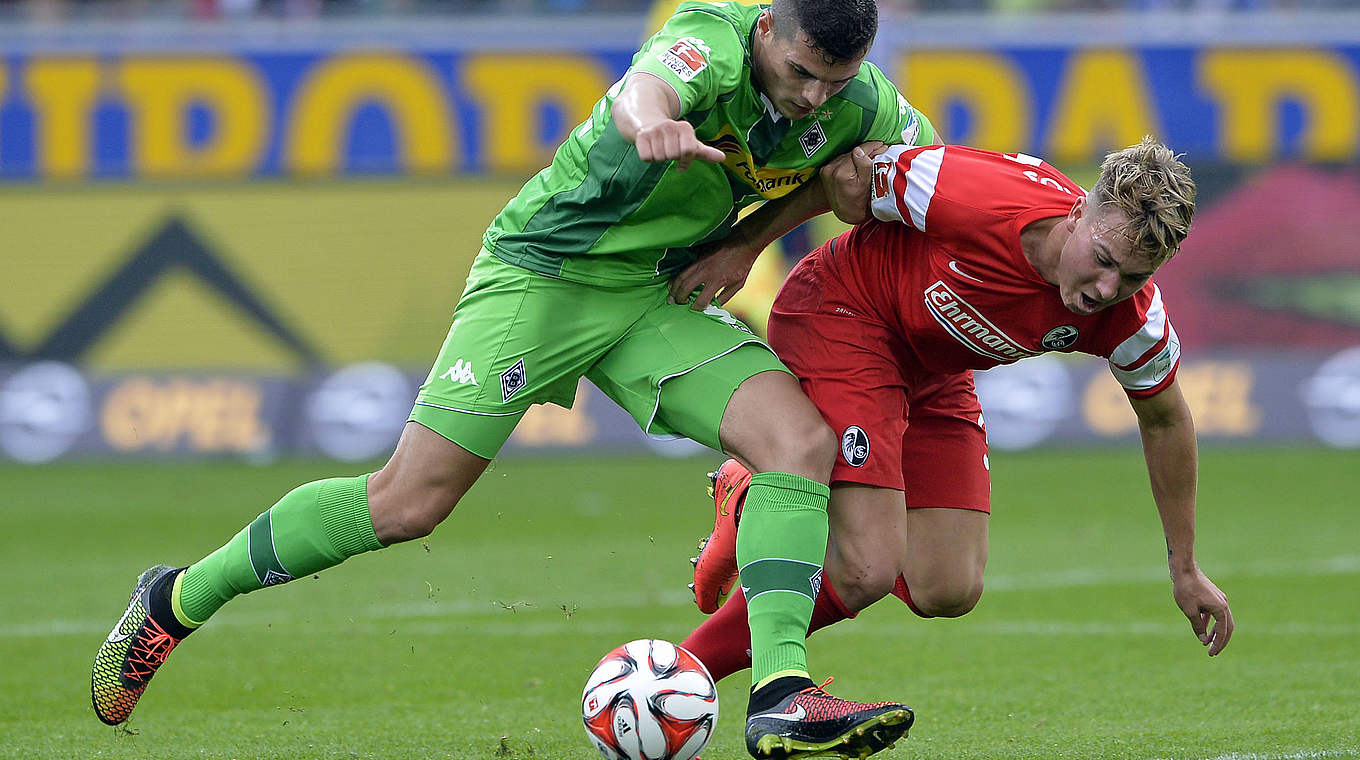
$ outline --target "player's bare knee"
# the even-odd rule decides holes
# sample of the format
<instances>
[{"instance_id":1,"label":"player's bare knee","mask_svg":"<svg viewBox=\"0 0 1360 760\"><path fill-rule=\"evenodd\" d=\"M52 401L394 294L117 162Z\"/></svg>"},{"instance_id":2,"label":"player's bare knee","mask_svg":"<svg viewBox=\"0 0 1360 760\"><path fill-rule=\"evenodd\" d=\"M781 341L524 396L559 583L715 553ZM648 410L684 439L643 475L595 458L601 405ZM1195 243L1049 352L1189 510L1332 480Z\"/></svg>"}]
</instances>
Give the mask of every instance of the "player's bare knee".
<instances>
[{"instance_id":1,"label":"player's bare knee","mask_svg":"<svg viewBox=\"0 0 1360 760\"><path fill-rule=\"evenodd\" d=\"M786 472L814 479L824 483L828 480L836 451L837 437L819 416L814 419L801 420L787 419L772 421L769 429L759 436L758 451L738 452L743 458L751 462L758 472Z\"/></svg>"},{"instance_id":2,"label":"player's bare knee","mask_svg":"<svg viewBox=\"0 0 1360 760\"><path fill-rule=\"evenodd\" d=\"M818 416L815 420L806 420L788 434L786 443L790 448L786 455L793 464L788 471L800 473L825 483L829 479L838 445L838 439L835 432Z\"/></svg>"},{"instance_id":3,"label":"player's bare knee","mask_svg":"<svg viewBox=\"0 0 1360 760\"><path fill-rule=\"evenodd\" d=\"M982 594L982 582L978 581L952 582L911 589L913 603L921 613L933 617L958 617L968 613L975 607Z\"/></svg>"},{"instance_id":4,"label":"player's bare knee","mask_svg":"<svg viewBox=\"0 0 1360 760\"><path fill-rule=\"evenodd\" d=\"M374 530L380 542L386 545L427 537L449 515L461 497L463 491L450 483L428 480L413 483L413 479L394 478L387 467L370 477L369 501Z\"/></svg>"},{"instance_id":5,"label":"player's bare knee","mask_svg":"<svg viewBox=\"0 0 1360 760\"><path fill-rule=\"evenodd\" d=\"M843 605L855 612L860 611L892 593L896 579L897 572L895 567L884 566L880 568L864 567L848 570L843 570L830 580Z\"/></svg>"}]
</instances>

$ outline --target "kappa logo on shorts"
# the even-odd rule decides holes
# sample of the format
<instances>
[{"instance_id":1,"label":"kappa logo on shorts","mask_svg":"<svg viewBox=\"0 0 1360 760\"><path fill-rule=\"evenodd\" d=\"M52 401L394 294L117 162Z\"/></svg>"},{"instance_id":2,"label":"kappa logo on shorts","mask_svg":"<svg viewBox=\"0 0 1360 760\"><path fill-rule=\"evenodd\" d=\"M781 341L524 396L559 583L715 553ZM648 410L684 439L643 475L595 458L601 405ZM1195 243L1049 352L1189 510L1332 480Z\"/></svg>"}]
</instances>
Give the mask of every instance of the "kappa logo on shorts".
<instances>
[{"instance_id":1,"label":"kappa logo on shorts","mask_svg":"<svg viewBox=\"0 0 1360 760\"><path fill-rule=\"evenodd\" d=\"M448 380L457 383L461 385L470 384L478 386L472 367L471 363L459 358L454 365L450 366L444 373L440 375L440 379Z\"/></svg>"},{"instance_id":2,"label":"kappa logo on shorts","mask_svg":"<svg viewBox=\"0 0 1360 760\"><path fill-rule=\"evenodd\" d=\"M503 403L508 401L527 386L527 376L523 359L522 358L500 375Z\"/></svg>"},{"instance_id":3,"label":"kappa logo on shorts","mask_svg":"<svg viewBox=\"0 0 1360 760\"><path fill-rule=\"evenodd\" d=\"M848 426L841 436L841 453L846 463L853 467L861 467L866 463L870 448L870 440L866 433L857 425Z\"/></svg>"},{"instance_id":4,"label":"kappa logo on shorts","mask_svg":"<svg viewBox=\"0 0 1360 760\"><path fill-rule=\"evenodd\" d=\"M668 49L658 56L659 60L672 71L684 82L689 82L707 67L710 50L705 42L695 37L685 37L675 43Z\"/></svg>"},{"instance_id":5,"label":"kappa logo on shorts","mask_svg":"<svg viewBox=\"0 0 1360 760\"><path fill-rule=\"evenodd\" d=\"M799 142L807 157L810 158L820 149L827 144L827 139L819 121L814 121L810 127L799 137Z\"/></svg>"},{"instance_id":6,"label":"kappa logo on shorts","mask_svg":"<svg viewBox=\"0 0 1360 760\"><path fill-rule=\"evenodd\" d=\"M1078 329L1072 325L1060 325L1048 331L1041 340L1041 345L1045 348L1051 350L1060 350L1072 346L1078 338Z\"/></svg>"}]
</instances>

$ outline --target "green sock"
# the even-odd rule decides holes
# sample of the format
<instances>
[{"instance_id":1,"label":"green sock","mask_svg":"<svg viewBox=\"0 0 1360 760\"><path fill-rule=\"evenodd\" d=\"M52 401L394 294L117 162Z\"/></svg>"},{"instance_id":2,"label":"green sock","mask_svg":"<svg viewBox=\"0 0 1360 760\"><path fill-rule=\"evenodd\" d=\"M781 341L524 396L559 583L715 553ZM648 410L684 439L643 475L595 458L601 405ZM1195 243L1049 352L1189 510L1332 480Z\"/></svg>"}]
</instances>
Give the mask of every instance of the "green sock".
<instances>
[{"instance_id":1,"label":"green sock","mask_svg":"<svg viewBox=\"0 0 1360 760\"><path fill-rule=\"evenodd\" d=\"M828 486L788 473L762 473L752 476L744 507L737 542L737 561L740 572L740 582L747 601L752 650L752 684L759 684L780 671L807 675L805 639L820 582L828 535Z\"/></svg>"},{"instance_id":2,"label":"green sock","mask_svg":"<svg viewBox=\"0 0 1360 760\"><path fill-rule=\"evenodd\" d=\"M366 489L367 475L311 482L295 488L216 551L190 566L178 579L172 591L172 609L183 625L197 627L233 597L272 585L277 585L339 564L352 555L383 548L375 534L369 512Z\"/></svg>"}]
</instances>

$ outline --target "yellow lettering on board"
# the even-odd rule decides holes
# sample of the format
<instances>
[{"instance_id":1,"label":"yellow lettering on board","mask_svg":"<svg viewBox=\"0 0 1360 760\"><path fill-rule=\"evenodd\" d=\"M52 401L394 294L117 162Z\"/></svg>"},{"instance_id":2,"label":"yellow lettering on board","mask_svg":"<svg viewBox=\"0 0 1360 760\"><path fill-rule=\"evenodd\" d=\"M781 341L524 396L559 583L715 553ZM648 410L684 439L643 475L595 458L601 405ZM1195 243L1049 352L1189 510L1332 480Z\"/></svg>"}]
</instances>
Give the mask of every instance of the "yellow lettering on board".
<instances>
[{"instance_id":1,"label":"yellow lettering on board","mask_svg":"<svg viewBox=\"0 0 1360 760\"><path fill-rule=\"evenodd\" d=\"M1249 364L1242 362L1224 362L1204 361L1180 368L1176 380L1195 418L1198 433L1228 436L1251 437L1259 432L1263 416L1262 410L1251 399L1256 376ZM1085 422L1093 432L1106 436L1118 436L1138 430L1137 420L1120 385L1108 373L1095 373L1083 395L1082 406Z\"/></svg>"},{"instance_id":2,"label":"yellow lettering on board","mask_svg":"<svg viewBox=\"0 0 1360 760\"><path fill-rule=\"evenodd\" d=\"M128 58L118 67L118 80L126 96L132 116L132 139L131 154L134 173L156 177L235 176L251 174L263 156L272 111L258 74L246 63L225 57L201 58L164 57ZM190 107L202 104L212 114L213 126L211 137L202 146L189 143Z\"/></svg>"},{"instance_id":3,"label":"yellow lettering on board","mask_svg":"<svg viewBox=\"0 0 1360 760\"><path fill-rule=\"evenodd\" d=\"M1049 119L1048 137L1043 142L1045 154L1057 160L1083 161L1098 158L1106 152L1139 142L1146 134L1160 134L1158 112L1138 56L1122 51L1098 50L1074 53L1070 59L1057 92L1055 104Z\"/></svg>"},{"instance_id":4,"label":"yellow lettering on board","mask_svg":"<svg viewBox=\"0 0 1360 760\"><path fill-rule=\"evenodd\" d=\"M1011 150L1028 143L1033 119L1030 105L1033 99L1027 82L1015 65L1002 56L978 52L922 51L903 56L897 78L908 101L929 118L944 141L998 150ZM967 132L948 121L950 105L963 106L970 116Z\"/></svg>"},{"instance_id":5,"label":"yellow lettering on board","mask_svg":"<svg viewBox=\"0 0 1360 760\"><path fill-rule=\"evenodd\" d=\"M92 58L34 58L25 67L25 85L35 113L36 172L39 177L55 179L72 179L86 176L90 172L92 151L91 124L99 94L100 76L98 63Z\"/></svg>"},{"instance_id":6,"label":"yellow lettering on board","mask_svg":"<svg viewBox=\"0 0 1360 760\"><path fill-rule=\"evenodd\" d=\"M556 54L481 54L469 57L463 68L463 80L466 87L476 98L486 114L483 129L487 168L493 171L521 171L539 169L551 160L552 154L570 129L585 119L612 81L601 65L588 57ZM541 106L551 101L562 108L564 122L562 134L540 137Z\"/></svg>"},{"instance_id":7,"label":"yellow lettering on board","mask_svg":"<svg viewBox=\"0 0 1360 760\"><path fill-rule=\"evenodd\" d=\"M101 431L109 445L118 451L173 450L183 440L194 452L247 452L257 450L269 444L272 435L262 419L262 389L254 382L219 379L194 380L174 379L158 382L149 378L137 377L113 387L100 412Z\"/></svg>"},{"instance_id":8,"label":"yellow lettering on board","mask_svg":"<svg viewBox=\"0 0 1360 760\"><path fill-rule=\"evenodd\" d=\"M1204 52L1199 63L1199 83L1217 101L1223 157L1239 161L1260 161L1273 157L1281 140L1280 103L1291 100L1300 104L1306 116L1301 141L1302 152L1307 158L1317 160L1343 160L1355 157L1360 129L1360 81L1353 66L1340 56L1326 51L1217 50Z\"/></svg>"},{"instance_id":9,"label":"yellow lettering on board","mask_svg":"<svg viewBox=\"0 0 1360 760\"><path fill-rule=\"evenodd\" d=\"M407 172L426 173L447 172L453 165L456 134L450 100L434 71L424 62L407 56L371 53L339 55L320 63L300 86L285 126L284 164L290 171L310 175L331 175L341 170L348 131L355 112L370 101L385 107L395 127L397 163Z\"/></svg>"}]
</instances>

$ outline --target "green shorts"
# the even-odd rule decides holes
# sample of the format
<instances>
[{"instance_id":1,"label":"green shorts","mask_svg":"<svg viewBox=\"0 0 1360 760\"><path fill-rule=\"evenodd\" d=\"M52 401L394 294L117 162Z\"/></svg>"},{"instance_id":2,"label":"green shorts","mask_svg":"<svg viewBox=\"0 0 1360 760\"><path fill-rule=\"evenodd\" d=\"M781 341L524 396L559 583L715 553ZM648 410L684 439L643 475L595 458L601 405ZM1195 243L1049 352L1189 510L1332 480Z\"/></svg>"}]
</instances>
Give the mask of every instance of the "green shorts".
<instances>
[{"instance_id":1,"label":"green shorts","mask_svg":"<svg viewBox=\"0 0 1360 760\"><path fill-rule=\"evenodd\" d=\"M642 429L652 435L681 435L719 450L718 428L731 394L749 377L769 370L788 371L765 343L728 312L713 306L700 313L684 305L668 304L666 283L627 287L594 286L550 277L504 262L483 249L476 258L442 349L417 397L410 419L430 428L479 457L493 458L531 404L553 403L570 409L581 377L586 377L633 416Z\"/></svg>"}]
</instances>

